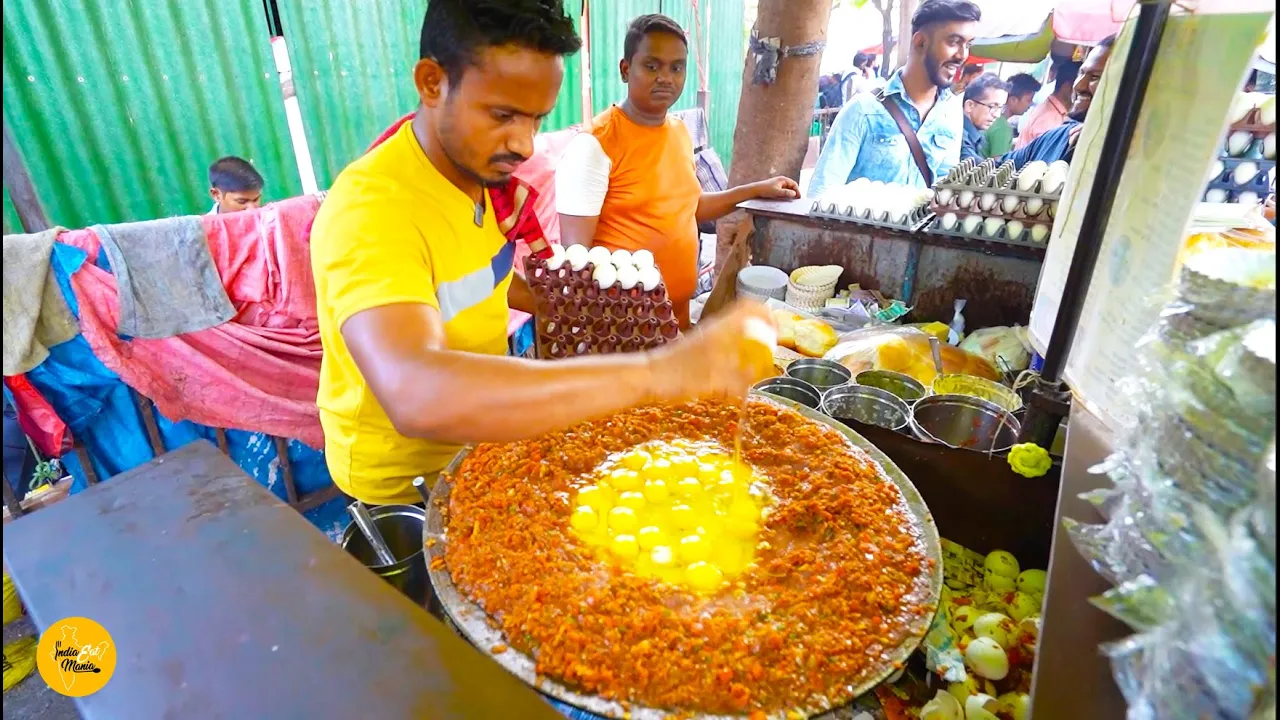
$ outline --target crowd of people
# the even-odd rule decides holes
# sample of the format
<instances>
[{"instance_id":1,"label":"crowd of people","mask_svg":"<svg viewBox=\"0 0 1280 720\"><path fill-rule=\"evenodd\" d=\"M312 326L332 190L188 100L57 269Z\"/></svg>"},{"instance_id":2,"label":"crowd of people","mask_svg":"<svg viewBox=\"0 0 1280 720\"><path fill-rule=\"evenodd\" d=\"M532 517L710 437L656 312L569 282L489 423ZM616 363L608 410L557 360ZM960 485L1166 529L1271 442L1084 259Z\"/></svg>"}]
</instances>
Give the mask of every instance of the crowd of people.
<instances>
[{"instance_id":1,"label":"crowd of people","mask_svg":"<svg viewBox=\"0 0 1280 720\"><path fill-rule=\"evenodd\" d=\"M963 159L1012 161L1019 167L1033 160L1071 160L1077 136L1110 53L1114 35L1091 47L1082 64L1068 56L1052 57L1043 83L1025 71L1004 79L971 62L969 52L982 17L980 7L969 0L925 0L913 15L906 64L881 81L872 80L867 72L878 67L875 56L859 53L849 74L826 76L820 86L819 107L839 107L805 193L811 198L860 178L927 188Z\"/></svg>"}]
</instances>

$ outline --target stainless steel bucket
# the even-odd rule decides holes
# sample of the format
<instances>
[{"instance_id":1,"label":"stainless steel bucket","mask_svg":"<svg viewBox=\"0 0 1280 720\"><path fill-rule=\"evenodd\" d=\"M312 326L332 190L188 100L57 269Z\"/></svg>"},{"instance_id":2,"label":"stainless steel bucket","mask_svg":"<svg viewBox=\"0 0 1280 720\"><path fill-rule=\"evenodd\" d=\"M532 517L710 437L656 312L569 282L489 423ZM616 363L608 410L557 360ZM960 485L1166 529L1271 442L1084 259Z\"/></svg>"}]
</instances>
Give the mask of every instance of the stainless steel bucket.
<instances>
[{"instance_id":1,"label":"stainless steel bucket","mask_svg":"<svg viewBox=\"0 0 1280 720\"><path fill-rule=\"evenodd\" d=\"M823 395L822 412L831 417L847 424L853 423L856 430L859 423L900 431L908 425L910 418L910 408L905 401L888 391L872 386L850 385L830 389Z\"/></svg>"},{"instance_id":2,"label":"stainless steel bucket","mask_svg":"<svg viewBox=\"0 0 1280 720\"><path fill-rule=\"evenodd\" d=\"M843 386L849 383L853 374L844 366L836 362L823 359L805 358L793 361L786 367L786 376L806 382L823 392L835 387Z\"/></svg>"},{"instance_id":3,"label":"stainless steel bucket","mask_svg":"<svg viewBox=\"0 0 1280 720\"><path fill-rule=\"evenodd\" d=\"M368 508L374 524L383 537L396 560L392 565L381 565L369 542L354 523L350 523L342 535L342 547L372 571L419 605L425 607L429 594L429 581L424 556L423 532L426 520L425 510L412 505L385 505Z\"/></svg>"}]
</instances>

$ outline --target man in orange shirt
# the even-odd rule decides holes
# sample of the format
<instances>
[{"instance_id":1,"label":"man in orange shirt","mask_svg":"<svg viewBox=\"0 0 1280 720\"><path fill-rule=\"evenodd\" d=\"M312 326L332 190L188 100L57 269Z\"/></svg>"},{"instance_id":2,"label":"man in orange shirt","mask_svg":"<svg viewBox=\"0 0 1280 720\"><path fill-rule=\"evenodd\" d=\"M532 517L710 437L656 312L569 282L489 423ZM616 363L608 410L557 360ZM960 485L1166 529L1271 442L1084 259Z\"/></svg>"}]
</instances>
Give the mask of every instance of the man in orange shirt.
<instances>
[{"instance_id":1,"label":"man in orange shirt","mask_svg":"<svg viewBox=\"0 0 1280 720\"><path fill-rule=\"evenodd\" d=\"M667 114L684 89L688 56L687 40L683 29L668 16L653 14L638 17L629 25L619 68L629 96L599 115L568 145L556 172L556 199L560 220L562 244L601 245L611 250L652 251L682 327L689 326L689 304L696 286L698 243L697 223L724 217L743 201L756 198L791 199L799 197L798 184L788 177L778 177L721 192L703 193L695 173L692 140L682 121Z\"/></svg>"},{"instance_id":2,"label":"man in orange shirt","mask_svg":"<svg viewBox=\"0 0 1280 720\"><path fill-rule=\"evenodd\" d=\"M1020 122L1014 148L1020 149L1030 144L1033 140L1063 124L1066 120L1072 103L1073 90L1080 67L1079 63L1063 60L1055 65L1055 84L1053 93L1038 105L1027 112Z\"/></svg>"}]
</instances>

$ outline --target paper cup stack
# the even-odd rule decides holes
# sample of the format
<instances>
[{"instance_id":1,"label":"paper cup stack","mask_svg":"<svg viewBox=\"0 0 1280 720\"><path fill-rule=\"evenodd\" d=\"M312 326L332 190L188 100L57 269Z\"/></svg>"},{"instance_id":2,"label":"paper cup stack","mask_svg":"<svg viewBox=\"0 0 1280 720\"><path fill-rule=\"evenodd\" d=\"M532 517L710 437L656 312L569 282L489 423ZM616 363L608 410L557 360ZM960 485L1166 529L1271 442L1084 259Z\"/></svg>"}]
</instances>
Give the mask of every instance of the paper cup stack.
<instances>
[{"instance_id":1,"label":"paper cup stack","mask_svg":"<svg viewBox=\"0 0 1280 720\"><path fill-rule=\"evenodd\" d=\"M832 265L824 266L808 266L799 268L790 274L785 299L787 304L802 310L814 311L824 308L826 300L835 296L835 289L843 270L842 266Z\"/></svg>"}]
</instances>

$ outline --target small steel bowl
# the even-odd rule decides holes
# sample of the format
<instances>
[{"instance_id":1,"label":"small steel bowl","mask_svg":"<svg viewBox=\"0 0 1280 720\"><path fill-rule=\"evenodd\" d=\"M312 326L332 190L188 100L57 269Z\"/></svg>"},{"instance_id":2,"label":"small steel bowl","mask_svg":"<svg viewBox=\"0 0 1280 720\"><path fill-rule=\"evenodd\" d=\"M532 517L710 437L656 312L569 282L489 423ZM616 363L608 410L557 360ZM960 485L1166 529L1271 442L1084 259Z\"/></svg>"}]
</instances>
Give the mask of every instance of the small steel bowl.
<instances>
[{"instance_id":1,"label":"small steel bowl","mask_svg":"<svg viewBox=\"0 0 1280 720\"><path fill-rule=\"evenodd\" d=\"M1011 413L992 402L968 395L931 395L916 402L912 409L911 426L914 433L923 441L943 444L953 448L995 453L1004 452L1017 442L1020 424Z\"/></svg>"},{"instance_id":2,"label":"small steel bowl","mask_svg":"<svg viewBox=\"0 0 1280 720\"><path fill-rule=\"evenodd\" d=\"M793 361L786 367L786 376L809 383L821 392L848 384L852 377L851 371L840 363L824 359L804 358Z\"/></svg>"},{"instance_id":3,"label":"small steel bowl","mask_svg":"<svg viewBox=\"0 0 1280 720\"><path fill-rule=\"evenodd\" d=\"M898 372L883 370L870 370L859 373L854 380L858 385L862 385L879 388L887 391L909 403L914 402L927 395L928 391L924 385L910 376Z\"/></svg>"},{"instance_id":4,"label":"small steel bowl","mask_svg":"<svg viewBox=\"0 0 1280 720\"><path fill-rule=\"evenodd\" d=\"M822 397L822 413L847 424L876 426L896 431L901 430L907 426L910 420L910 408L906 402L889 392L876 387L855 385L848 385L830 389Z\"/></svg>"},{"instance_id":5,"label":"small steel bowl","mask_svg":"<svg viewBox=\"0 0 1280 720\"><path fill-rule=\"evenodd\" d=\"M773 377L762 381L753 386L754 390L798 403L815 410L819 409L821 405L821 393L813 386L806 382L789 377Z\"/></svg>"}]
</instances>

